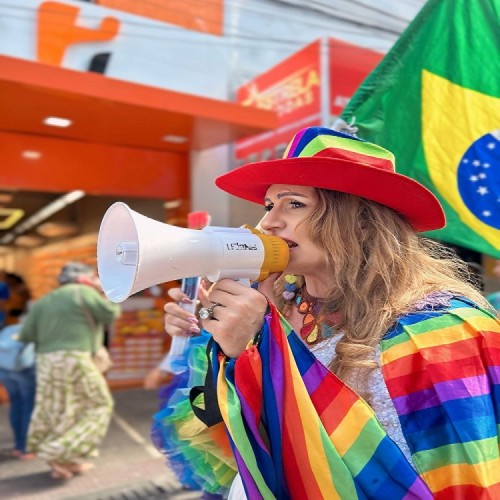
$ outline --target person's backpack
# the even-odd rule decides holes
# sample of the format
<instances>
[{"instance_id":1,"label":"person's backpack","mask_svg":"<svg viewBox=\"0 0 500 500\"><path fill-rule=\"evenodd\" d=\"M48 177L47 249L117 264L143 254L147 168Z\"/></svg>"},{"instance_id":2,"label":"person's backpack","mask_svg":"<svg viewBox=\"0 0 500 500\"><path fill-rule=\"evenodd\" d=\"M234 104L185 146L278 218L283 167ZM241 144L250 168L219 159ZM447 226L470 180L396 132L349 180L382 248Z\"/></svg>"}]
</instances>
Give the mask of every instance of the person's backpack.
<instances>
[{"instance_id":1,"label":"person's backpack","mask_svg":"<svg viewBox=\"0 0 500 500\"><path fill-rule=\"evenodd\" d=\"M21 324L15 324L4 327L0 331L0 368L11 371L19 371L33 366L35 362L35 356L34 343L26 344L18 341L19 334L21 329Z\"/></svg>"}]
</instances>

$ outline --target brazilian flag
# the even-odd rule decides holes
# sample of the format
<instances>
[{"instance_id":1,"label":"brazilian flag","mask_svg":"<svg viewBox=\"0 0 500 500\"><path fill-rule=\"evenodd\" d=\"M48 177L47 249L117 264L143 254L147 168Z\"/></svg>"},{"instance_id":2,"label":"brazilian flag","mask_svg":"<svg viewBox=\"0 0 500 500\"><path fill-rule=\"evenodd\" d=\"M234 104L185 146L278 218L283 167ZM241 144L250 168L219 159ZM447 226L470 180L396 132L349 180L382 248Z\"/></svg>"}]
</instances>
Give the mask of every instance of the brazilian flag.
<instances>
[{"instance_id":1,"label":"brazilian flag","mask_svg":"<svg viewBox=\"0 0 500 500\"><path fill-rule=\"evenodd\" d=\"M447 215L447 226L441 230L429 232L426 236L500 258L500 0L429 0L393 47L357 90L334 127L340 130L344 127L361 138L374 142L392 151L397 159L396 170L424 184L439 198Z\"/></svg>"}]
</instances>

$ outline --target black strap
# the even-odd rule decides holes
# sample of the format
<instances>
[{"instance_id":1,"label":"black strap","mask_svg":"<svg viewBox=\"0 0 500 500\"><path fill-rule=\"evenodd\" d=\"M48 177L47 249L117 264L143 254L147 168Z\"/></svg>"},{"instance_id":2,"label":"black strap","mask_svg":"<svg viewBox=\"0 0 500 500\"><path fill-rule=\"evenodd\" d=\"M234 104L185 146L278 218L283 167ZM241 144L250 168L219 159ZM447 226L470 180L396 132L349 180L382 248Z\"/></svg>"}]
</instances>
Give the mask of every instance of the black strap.
<instances>
[{"instance_id":1,"label":"black strap","mask_svg":"<svg viewBox=\"0 0 500 500\"><path fill-rule=\"evenodd\" d=\"M216 385L214 379L211 358L210 354L214 343L213 337L211 337L207 344L206 353L208 360L208 367L204 385L191 388L189 395L191 406L196 417L209 427L213 426L223 421L218 404ZM195 401L200 394L204 394L204 410L194 404Z\"/></svg>"}]
</instances>

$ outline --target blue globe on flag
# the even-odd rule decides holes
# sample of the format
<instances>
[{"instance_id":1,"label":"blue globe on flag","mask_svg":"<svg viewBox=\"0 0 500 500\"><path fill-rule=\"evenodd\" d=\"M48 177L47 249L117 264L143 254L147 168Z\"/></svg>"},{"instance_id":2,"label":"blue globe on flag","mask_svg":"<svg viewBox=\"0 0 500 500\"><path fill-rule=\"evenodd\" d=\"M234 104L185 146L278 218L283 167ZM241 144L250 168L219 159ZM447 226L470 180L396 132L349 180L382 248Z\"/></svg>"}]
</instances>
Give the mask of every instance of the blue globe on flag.
<instances>
[{"instance_id":1,"label":"blue globe on flag","mask_svg":"<svg viewBox=\"0 0 500 500\"><path fill-rule=\"evenodd\" d=\"M496 229L500 229L500 129L484 135L478 139L467 149L460 162L457 172L459 193L466 207L482 222Z\"/></svg>"}]
</instances>

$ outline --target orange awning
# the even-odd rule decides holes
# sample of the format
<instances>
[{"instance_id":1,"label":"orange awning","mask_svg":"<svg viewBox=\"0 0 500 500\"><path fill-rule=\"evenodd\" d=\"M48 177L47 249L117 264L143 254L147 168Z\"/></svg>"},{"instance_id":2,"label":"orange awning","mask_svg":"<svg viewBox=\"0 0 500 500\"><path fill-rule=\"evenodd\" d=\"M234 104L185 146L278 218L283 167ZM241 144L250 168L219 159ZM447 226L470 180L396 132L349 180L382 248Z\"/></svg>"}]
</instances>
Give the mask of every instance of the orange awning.
<instances>
[{"instance_id":1,"label":"orange awning","mask_svg":"<svg viewBox=\"0 0 500 500\"><path fill-rule=\"evenodd\" d=\"M0 55L0 186L14 187L20 189L57 192L80 188L91 194L106 194L169 198L186 198L188 191L189 169L187 153L192 150L201 150L274 129L277 123L275 112L246 107L237 104L118 80L95 73L70 70ZM44 125L43 121L49 115L73 120L69 128L57 128ZM186 137L187 141L178 145L161 140L167 135ZM26 150L39 152L38 158L26 157Z\"/></svg>"}]
</instances>

